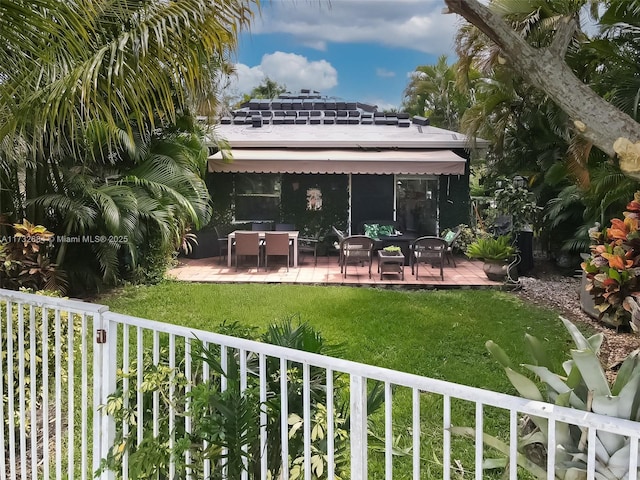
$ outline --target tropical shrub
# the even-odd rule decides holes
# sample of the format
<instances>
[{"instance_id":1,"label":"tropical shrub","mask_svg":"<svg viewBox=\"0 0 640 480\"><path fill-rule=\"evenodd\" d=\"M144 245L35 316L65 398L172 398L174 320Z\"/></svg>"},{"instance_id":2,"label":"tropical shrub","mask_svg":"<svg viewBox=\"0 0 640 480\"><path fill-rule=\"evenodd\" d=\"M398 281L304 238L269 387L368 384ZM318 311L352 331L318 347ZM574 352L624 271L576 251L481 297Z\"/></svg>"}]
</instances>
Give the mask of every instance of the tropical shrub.
<instances>
[{"instance_id":1,"label":"tropical shrub","mask_svg":"<svg viewBox=\"0 0 640 480\"><path fill-rule=\"evenodd\" d=\"M54 239L54 234L41 225L35 225L24 219L22 223L13 224L14 235L5 242L0 243L0 287L16 290L22 288L38 291L43 290L65 292L67 285L64 273L51 261L49 253Z\"/></svg>"},{"instance_id":2,"label":"tropical shrub","mask_svg":"<svg viewBox=\"0 0 640 480\"><path fill-rule=\"evenodd\" d=\"M518 250L511 243L511 238L507 235L496 237L479 238L467 247L466 254L469 258L478 258L487 261L505 261L511 259Z\"/></svg>"},{"instance_id":3,"label":"tropical shrub","mask_svg":"<svg viewBox=\"0 0 640 480\"><path fill-rule=\"evenodd\" d=\"M543 342L527 333L525 340L534 363L521 366L536 375L543 388L523 373L516 371L516 367L503 350L491 340L486 343L488 351L504 368L509 379L520 395L525 398L634 421L640 421L640 404L637 400L640 383L640 350L633 351L623 362L614 382L610 385L598 357L598 353L604 337L601 332L586 339L575 325L560 316L576 347L570 351L570 359L563 363L563 372L559 374L553 372ZM587 431L577 426L555 421L556 451L552 452L547 451L549 432L547 419L526 416L520 424L520 436L518 444L517 464L539 479L549 478L544 468L548 454L555 455L555 478L561 480L576 480L585 479L589 445ZM596 478L602 480L629 478L630 438L598 430L596 434ZM500 451L509 452L509 446L497 438L484 434L485 443ZM473 429L461 427L454 429L453 433L468 436L474 434Z\"/></svg>"},{"instance_id":4,"label":"tropical shrub","mask_svg":"<svg viewBox=\"0 0 640 480\"><path fill-rule=\"evenodd\" d=\"M524 187L508 184L503 188L496 190L494 195L496 204L498 210L512 216L513 228L518 231L536 224L539 220L542 209L536 205L534 194Z\"/></svg>"},{"instance_id":5,"label":"tropical shrub","mask_svg":"<svg viewBox=\"0 0 640 480\"><path fill-rule=\"evenodd\" d=\"M587 277L586 290L593 296L595 307L600 313L599 318L606 323L621 329L637 331L640 326L640 308L638 301L640 294L640 192L636 192L633 200L629 202L623 215L624 219L615 218L611 220L611 227L600 230L598 225L589 232L592 243L590 247L591 254L581 265Z\"/></svg>"},{"instance_id":6,"label":"tropical shrub","mask_svg":"<svg viewBox=\"0 0 640 480\"><path fill-rule=\"evenodd\" d=\"M66 382L68 377L68 358L75 355L81 331L76 315L68 312L62 312L57 319L54 311L50 309L44 317L42 307L35 307L32 316L28 305L13 304L8 316L7 303L1 303L0 308L2 331L0 335L0 362L3 366L1 380L3 411L9 413L9 391L13 392L15 403L18 398L18 392L23 388L25 413L31 411L33 405L38 409L43 409L43 376L45 361L47 366L49 388L53 383L55 378L60 378L62 382ZM17 438L20 427L24 426L28 433L31 428L31 415L25 415L23 425L20 411L14 402L13 418L15 433ZM36 294L45 296L58 297L59 293L48 291L37 291ZM25 352L24 364L21 370L17 355L20 351ZM69 351L68 335L74 336L74 350ZM0 428L4 428L4 439L9 438L9 423ZM10 341L14 353L13 358L8 358L8 345ZM31 342L37 345L38 353L31 356ZM59 332L60 345L57 345L55 332ZM19 321L19 311L21 307L24 321ZM2 447L8 450L9 446L8 442ZM46 351L43 341L46 337ZM33 359L34 369L30 368Z\"/></svg>"},{"instance_id":7,"label":"tropical shrub","mask_svg":"<svg viewBox=\"0 0 640 480\"><path fill-rule=\"evenodd\" d=\"M479 238L485 238L491 235L481 230L476 230L465 224L460 224L453 229L449 228L445 229L441 232L441 237L443 238L451 231L455 230L455 228L459 229L459 234L454 244L454 248L465 253L469 246Z\"/></svg>"},{"instance_id":8,"label":"tropical shrub","mask_svg":"<svg viewBox=\"0 0 640 480\"><path fill-rule=\"evenodd\" d=\"M132 363L127 374L120 373L117 389L102 408L115 419L117 427L115 442L101 466L103 470L121 471L122 458L125 452L129 455L130 477L142 479L153 478L169 478L169 460L174 459L177 478L181 478L188 465L194 478L203 478L203 459L211 460L212 478L221 478L223 463L228 478L239 478L245 470L251 478L261 478L261 454L260 431L263 426L267 431L267 466L270 478L277 478L281 470L281 401L279 359L268 358L266 362L267 400L261 403L258 356L249 353L246 358L247 384L242 388L239 351L228 350L227 365L222 365L220 347L204 345L196 340L192 345L192 366L208 364L210 375L205 379L201 368L194 368L193 378L185 377L183 360L171 369L167 347L160 349L160 361L154 364L151 352L145 352L142 366ZM287 378L290 478L304 477L303 400L303 376L301 364L289 363ZM320 478L327 469L327 443L325 430L327 414L326 374L324 370L311 367L309 377L310 387L312 434L312 478ZM340 347L327 344L319 333L306 324L293 325L289 319L278 325L272 325L260 339L270 343L320 354L336 353ZM345 425L348 421L348 404L336 397L334 418L335 432L335 478L347 478L348 440ZM139 367L142 371L143 439L137 439L137 390L131 389L125 399L122 380L137 378ZM240 332L243 336L251 336L254 331L240 328L237 324L223 324L220 329L226 333ZM381 404L379 388L371 394L370 412ZM154 428L153 401L156 396L159 407L157 411L158 428ZM333 381L337 392L344 384L338 375ZM262 411L267 412L267 422L262 426L258 420ZM176 358L184 359L184 347L176 347ZM173 427L170 431L170 411L174 414ZM186 465L186 453L192 461ZM192 428L187 430L187 418Z\"/></svg>"}]
</instances>

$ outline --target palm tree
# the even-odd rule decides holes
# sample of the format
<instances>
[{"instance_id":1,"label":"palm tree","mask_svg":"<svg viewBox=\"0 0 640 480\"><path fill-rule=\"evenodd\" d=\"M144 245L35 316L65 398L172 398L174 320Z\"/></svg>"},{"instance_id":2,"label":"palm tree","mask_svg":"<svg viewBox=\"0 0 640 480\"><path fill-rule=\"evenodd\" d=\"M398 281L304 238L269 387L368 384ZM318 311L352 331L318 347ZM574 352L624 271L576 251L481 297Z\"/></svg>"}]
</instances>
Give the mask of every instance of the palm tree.
<instances>
[{"instance_id":1,"label":"palm tree","mask_svg":"<svg viewBox=\"0 0 640 480\"><path fill-rule=\"evenodd\" d=\"M67 238L80 238L78 242L60 242L56 262L77 275L80 270L85 280L91 276L91 270L99 270L103 282L112 283L124 274L123 269L135 269L137 265L151 261L145 255L154 257L154 251L160 259L177 249L188 226L199 228L208 222L211 216L209 196L203 177L208 152L201 140L201 133L192 118L183 118L177 127L156 131L146 136L135 135L134 140L117 151L118 161L111 163L99 161L107 154L94 152L107 148L107 144L100 144L102 125L94 124L91 131L95 141L87 146L80 169L75 157L65 157L56 162L56 181L49 184L49 192L35 198L32 202L48 213L47 222L56 232ZM126 133L122 130L121 135L126 138Z\"/></svg>"},{"instance_id":2,"label":"palm tree","mask_svg":"<svg viewBox=\"0 0 640 480\"><path fill-rule=\"evenodd\" d=\"M25 182L16 193L16 197L35 198L47 182L47 166L52 153L63 152L78 153L85 128L97 121L107 124L105 141L112 149L121 143L122 127L131 141L136 127L143 136L162 124L170 124L196 104L215 103L216 83L221 73L229 70L229 57L236 45L236 31L248 25L254 0L230 0L215 2L204 0L165 1L89 0L77 2L46 0L25 3L17 0L0 2L0 34L4 47L0 53L0 156L5 176L11 177L18 156L30 158L32 163L25 165Z\"/></svg>"},{"instance_id":3,"label":"palm tree","mask_svg":"<svg viewBox=\"0 0 640 480\"><path fill-rule=\"evenodd\" d=\"M460 118L465 109L469 106L472 93L467 89L460 88L456 81L456 66L447 64L447 57L443 55L439 57L437 64L418 66L412 75L404 93L405 97L403 109L410 114L429 117L431 124L437 126L451 130L458 131Z\"/></svg>"},{"instance_id":4,"label":"palm tree","mask_svg":"<svg viewBox=\"0 0 640 480\"><path fill-rule=\"evenodd\" d=\"M467 25L458 32L457 43L462 74L473 65L485 75L477 84L476 93L477 103L465 112L462 123L464 132L491 139L494 143L489 156L494 176L521 173L538 185L540 203L548 201L547 228L558 233L558 227L568 227L568 222L557 223L554 219L561 217L573 219L568 231L585 233L595 220L600 219L609 205L620 205L612 199L628 198L629 182L622 182L617 189L610 181L615 178L624 179L622 175L602 175L600 166L605 159L601 152L592 148L592 144L577 134L569 117L542 92L534 88L521 78L502 55L501 50L475 27ZM615 42L598 38L592 41L581 31L576 30L569 50L568 61L579 77L599 90L602 95L621 105L633 106L633 96L629 92L637 93L637 50L630 48L629 42L623 42L624 47L616 48ZM562 17L578 17L578 10L587 2L540 2L526 5L510 0L492 1L493 8L509 21L514 29L536 47L548 47ZM633 17L632 1L616 0L602 18L609 17L608 23L620 25L619 20ZM580 239L571 237L565 246L576 246L582 244ZM632 85L635 77L636 89L621 89L621 85ZM577 201L582 206L574 210L583 214L577 216L572 213ZM581 194L576 195L571 185L576 185ZM622 29L627 35L632 29ZM560 211L564 207L569 208L567 212ZM626 58L621 53L630 53Z\"/></svg>"},{"instance_id":5,"label":"palm tree","mask_svg":"<svg viewBox=\"0 0 640 480\"><path fill-rule=\"evenodd\" d=\"M142 248L149 246L149 235L158 236L160 245L172 245L188 224L201 225L210 215L206 190L203 182L205 150L194 128L175 127L197 109L206 113L215 109L218 82L230 71L230 56L235 48L237 31L248 26L256 0L188 0L174 1L82 0L77 2L8 0L0 2L0 36L4 47L0 53L0 177L3 186L13 181L14 189L0 191L0 212L16 218L25 215L39 223L47 221L67 234L78 235L88 232L128 238L120 245L82 246L96 257L91 263L84 254L82 262L97 264L104 278L113 279L123 261L134 266ZM67 262L68 245L58 250L58 261Z\"/></svg>"}]
</instances>

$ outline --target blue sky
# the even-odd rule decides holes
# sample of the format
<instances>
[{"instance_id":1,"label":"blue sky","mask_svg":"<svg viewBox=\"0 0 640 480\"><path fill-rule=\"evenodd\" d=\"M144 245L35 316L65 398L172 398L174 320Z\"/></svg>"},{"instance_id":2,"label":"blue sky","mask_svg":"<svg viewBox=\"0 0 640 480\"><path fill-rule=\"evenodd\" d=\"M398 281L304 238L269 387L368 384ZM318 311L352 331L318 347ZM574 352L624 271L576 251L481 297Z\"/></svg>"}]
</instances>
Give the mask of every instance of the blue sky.
<instances>
[{"instance_id":1,"label":"blue sky","mask_svg":"<svg viewBox=\"0 0 640 480\"><path fill-rule=\"evenodd\" d=\"M451 63L455 60L453 45L455 32L460 21L458 16L441 14L445 3L441 0L263 0L261 13L256 15L249 31L240 35L235 77L226 93L232 96L248 93L267 76L295 92L303 88L315 89L326 95L378 105L380 109L400 106L409 75L418 65L433 64L441 54L447 55Z\"/></svg>"}]
</instances>

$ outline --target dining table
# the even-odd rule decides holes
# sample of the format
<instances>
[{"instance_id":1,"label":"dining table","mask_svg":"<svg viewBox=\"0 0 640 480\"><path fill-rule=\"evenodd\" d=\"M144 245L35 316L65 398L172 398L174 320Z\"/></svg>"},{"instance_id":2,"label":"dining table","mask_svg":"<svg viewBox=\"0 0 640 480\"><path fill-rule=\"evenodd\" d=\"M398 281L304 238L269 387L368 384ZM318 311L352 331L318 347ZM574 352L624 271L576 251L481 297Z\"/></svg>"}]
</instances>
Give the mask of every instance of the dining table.
<instances>
[{"instance_id":1,"label":"dining table","mask_svg":"<svg viewBox=\"0 0 640 480\"><path fill-rule=\"evenodd\" d=\"M227 244L229 254L227 256L227 263L228 267L232 267L232 262L231 255L233 243L237 232L247 232L258 233L260 240L264 240L266 231L257 231L239 230L235 230L228 234L227 238L228 246ZM298 267L298 243L299 231L278 231L269 233L277 233L288 234L290 243L293 245L293 267Z\"/></svg>"}]
</instances>

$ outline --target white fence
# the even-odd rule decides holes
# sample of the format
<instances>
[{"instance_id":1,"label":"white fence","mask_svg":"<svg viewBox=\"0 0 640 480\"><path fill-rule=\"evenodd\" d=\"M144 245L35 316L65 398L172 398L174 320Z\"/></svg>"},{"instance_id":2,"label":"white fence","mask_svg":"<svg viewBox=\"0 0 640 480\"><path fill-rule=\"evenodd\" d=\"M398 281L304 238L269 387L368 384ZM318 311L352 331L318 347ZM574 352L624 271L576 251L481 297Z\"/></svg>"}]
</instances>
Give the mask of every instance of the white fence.
<instances>
[{"instance_id":1,"label":"white fence","mask_svg":"<svg viewBox=\"0 0 640 480\"><path fill-rule=\"evenodd\" d=\"M90 479L97 473L104 458L114 470L102 469L100 478L128 478L132 470L141 475L150 468L150 478L305 478L432 478L502 478L554 478L563 466L556 463L559 456L545 454L561 450L558 432L570 427L582 437L580 451L570 452L575 464L583 462L585 479L601 478L601 467L607 460L597 435L620 435L629 446L623 463L629 480L637 479L639 423L623 420L305 352L112 313L106 307L76 301L0 290L0 379L0 413L5 427L0 430L2 464L0 479ZM518 453L518 428L526 416L547 420L549 432L541 448L543 465L527 465L531 474L523 474L524 457ZM368 412L368 404L378 386L381 407ZM491 463L503 466L496 474L485 468Z\"/></svg>"}]
</instances>

